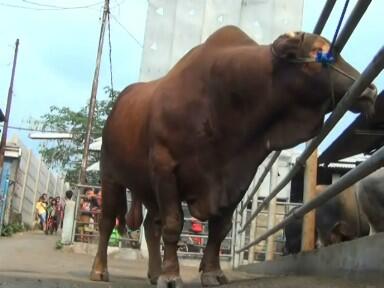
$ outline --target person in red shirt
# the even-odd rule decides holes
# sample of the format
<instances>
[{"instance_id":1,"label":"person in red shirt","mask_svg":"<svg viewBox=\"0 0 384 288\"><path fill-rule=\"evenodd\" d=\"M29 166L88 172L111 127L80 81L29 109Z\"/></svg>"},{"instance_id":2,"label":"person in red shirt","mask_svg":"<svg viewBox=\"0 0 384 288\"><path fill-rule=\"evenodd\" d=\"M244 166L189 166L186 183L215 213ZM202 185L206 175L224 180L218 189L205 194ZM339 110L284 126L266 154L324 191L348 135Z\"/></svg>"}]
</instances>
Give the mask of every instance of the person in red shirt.
<instances>
[{"instance_id":1,"label":"person in red shirt","mask_svg":"<svg viewBox=\"0 0 384 288\"><path fill-rule=\"evenodd\" d=\"M192 217L191 224L191 231L195 233L195 234L199 234L203 232L204 228L202 223L198 220L197 219ZM203 241L202 237L196 237L192 236L191 238L194 244L196 245L200 245L200 247L203 243Z\"/></svg>"}]
</instances>

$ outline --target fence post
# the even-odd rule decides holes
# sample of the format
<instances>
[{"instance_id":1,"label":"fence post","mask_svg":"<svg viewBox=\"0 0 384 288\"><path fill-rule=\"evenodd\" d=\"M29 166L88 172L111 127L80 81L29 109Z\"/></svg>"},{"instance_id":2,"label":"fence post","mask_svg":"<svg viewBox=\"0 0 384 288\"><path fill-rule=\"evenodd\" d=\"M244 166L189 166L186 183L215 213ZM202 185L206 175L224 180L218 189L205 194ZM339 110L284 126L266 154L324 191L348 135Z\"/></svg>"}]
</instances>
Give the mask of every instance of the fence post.
<instances>
[{"instance_id":1,"label":"fence post","mask_svg":"<svg viewBox=\"0 0 384 288\"><path fill-rule=\"evenodd\" d=\"M258 200L261 184L260 186L257 190L253 196L252 201L251 211L251 215L256 211L258 204ZM256 218L251 222L250 233L250 242L254 241L255 239L257 227L257 218ZM254 262L255 246L249 247L248 262L250 264Z\"/></svg>"},{"instance_id":2,"label":"fence post","mask_svg":"<svg viewBox=\"0 0 384 288\"><path fill-rule=\"evenodd\" d=\"M76 188L77 193L76 202L74 210L75 211L73 217L74 217L73 221L72 232L71 243L74 243L75 239L75 237L77 226L77 222L79 218L80 212L80 201L81 193L79 187Z\"/></svg>"},{"instance_id":3,"label":"fence post","mask_svg":"<svg viewBox=\"0 0 384 288\"><path fill-rule=\"evenodd\" d=\"M275 223L276 207L276 197L273 197L269 204L268 213L268 230L272 228L273 227ZM275 246L275 237L276 236L272 235L267 239L266 256L266 260L273 260L274 256ZM278 171L278 164L279 163L275 162L271 169L270 176L270 192L272 192L275 187L277 183Z\"/></svg>"},{"instance_id":4,"label":"fence post","mask_svg":"<svg viewBox=\"0 0 384 288\"><path fill-rule=\"evenodd\" d=\"M22 209L25 195L26 186L27 182L31 159L32 152L30 148L28 151L28 153L26 167L24 173L25 173L24 175L22 187L22 191L20 197L20 203L18 209L19 213L22 213Z\"/></svg>"},{"instance_id":5,"label":"fence post","mask_svg":"<svg viewBox=\"0 0 384 288\"><path fill-rule=\"evenodd\" d=\"M312 200L312 199L316 197L317 173L317 148L307 160L304 173L304 194L303 198L305 204ZM303 219L302 238L302 242L301 249L303 251L309 251L315 249L315 210L313 210L306 214Z\"/></svg>"},{"instance_id":6,"label":"fence post","mask_svg":"<svg viewBox=\"0 0 384 288\"><path fill-rule=\"evenodd\" d=\"M241 247L240 245L240 241L237 241L239 236L237 232L240 226L240 221L241 221L239 213L239 208L236 208L235 212L233 230L234 230L232 235L233 235L232 239L233 243L232 248L233 246L233 268L238 268L240 261L240 253L236 253L235 251L236 251Z\"/></svg>"},{"instance_id":7,"label":"fence post","mask_svg":"<svg viewBox=\"0 0 384 288\"><path fill-rule=\"evenodd\" d=\"M31 212L32 218L32 223L34 222L35 214L35 206L36 200L38 189L40 178L40 174L42 162L42 160L40 157L38 167L36 181L35 179L34 192L32 208L32 214Z\"/></svg>"},{"instance_id":8,"label":"fence post","mask_svg":"<svg viewBox=\"0 0 384 288\"><path fill-rule=\"evenodd\" d=\"M240 223L240 227L241 227L245 224L247 215L247 209L246 207L242 210L244 211L239 210ZM245 244L246 229L244 232L239 235L240 241L240 247L243 247ZM239 265L245 264L244 263L244 252L241 252L239 255ZM245 200L244 199L243 204L245 204ZM248 197L244 197L245 199Z\"/></svg>"}]
</instances>

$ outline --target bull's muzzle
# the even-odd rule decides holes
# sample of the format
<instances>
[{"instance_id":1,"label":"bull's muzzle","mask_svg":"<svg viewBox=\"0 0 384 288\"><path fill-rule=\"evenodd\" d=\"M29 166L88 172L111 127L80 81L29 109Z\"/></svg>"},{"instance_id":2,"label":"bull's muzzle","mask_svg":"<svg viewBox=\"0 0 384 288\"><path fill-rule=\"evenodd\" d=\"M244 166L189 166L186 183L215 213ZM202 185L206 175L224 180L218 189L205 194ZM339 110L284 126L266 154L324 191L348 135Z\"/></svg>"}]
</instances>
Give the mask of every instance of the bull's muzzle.
<instances>
[{"instance_id":1,"label":"bull's muzzle","mask_svg":"<svg viewBox=\"0 0 384 288\"><path fill-rule=\"evenodd\" d=\"M360 112L368 116L368 117L373 115L375 111L375 103L377 96L377 89L375 85L374 84L370 84L363 92L352 106L351 111L355 113L359 113Z\"/></svg>"}]
</instances>

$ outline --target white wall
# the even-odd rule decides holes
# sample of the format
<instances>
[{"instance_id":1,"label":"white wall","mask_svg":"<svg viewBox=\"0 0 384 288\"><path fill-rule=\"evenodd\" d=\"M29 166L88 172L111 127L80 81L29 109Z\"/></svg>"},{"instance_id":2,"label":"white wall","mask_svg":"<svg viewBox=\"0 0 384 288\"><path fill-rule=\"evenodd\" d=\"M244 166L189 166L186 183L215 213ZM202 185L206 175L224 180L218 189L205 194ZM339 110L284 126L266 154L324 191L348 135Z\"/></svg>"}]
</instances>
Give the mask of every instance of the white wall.
<instances>
[{"instance_id":1,"label":"white wall","mask_svg":"<svg viewBox=\"0 0 384 288\"><path fill-rule=\"evenodd\" d=\"M148 8L140 77L140 81L147 81L156 79L166 74L169 69L189 50L202 42L211 34L219 28L229 24L238 26L250 35L255 40L261 44L271 43L277 36L286 32L301 30L303 7L303 0L148 0L149 4Z\"/></svg>"}]
</instances>

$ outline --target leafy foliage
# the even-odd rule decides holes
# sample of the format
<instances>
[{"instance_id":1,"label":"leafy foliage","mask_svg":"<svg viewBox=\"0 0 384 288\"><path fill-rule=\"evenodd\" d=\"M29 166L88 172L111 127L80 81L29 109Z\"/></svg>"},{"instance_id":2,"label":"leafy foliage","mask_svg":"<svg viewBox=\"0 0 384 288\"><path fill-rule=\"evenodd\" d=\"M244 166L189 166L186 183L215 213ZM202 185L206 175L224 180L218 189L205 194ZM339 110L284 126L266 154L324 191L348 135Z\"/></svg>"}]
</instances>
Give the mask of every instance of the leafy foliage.
<instances>
[{"instance_id":1,"label":"leafy foliage","mask_svg":"<svg viewBox=\"0 0 384 288\"><path fill-rule=\"evenodd\" d=\"M78 110L73 110L68 107L63 107L51 106L49 113L42 115L40 120L34 122L34 126L38 125L40 129L44 131L69 132L73 133L73 139L69 140L63 139L48 140L41 144L39 151L46 164L51 168L64 172L66 175L66 180L72 184L77 183L80 171L88 116L88 105ZM93 126L91 132L91 142L101 136L103 126L117 96L119 92L113 91L107 87L104 92L109 95L106 100L98 100L96 104L96 108L94 116ZM90 184L98 184L98 175L94 173L88 173L87 178ZM99 160L99 153L90 152L89 155L88 163L93 163Z\"/></svg>"},{"instance_id":2,"label":"leafy foliage","mask_svg":"<svg viewBox=\"0 0 384 288\"><path fill-rule=\"evenodd\" d=\"M15 233L21 232L25 230L25 228L23 224L21 223L12 223L14 224L3 225L2 229L1 230L1 236L9 237L13 235Z\"/></svg>"}]
</instances>

